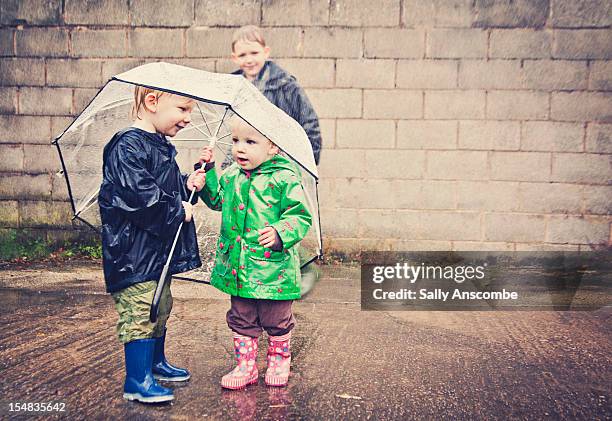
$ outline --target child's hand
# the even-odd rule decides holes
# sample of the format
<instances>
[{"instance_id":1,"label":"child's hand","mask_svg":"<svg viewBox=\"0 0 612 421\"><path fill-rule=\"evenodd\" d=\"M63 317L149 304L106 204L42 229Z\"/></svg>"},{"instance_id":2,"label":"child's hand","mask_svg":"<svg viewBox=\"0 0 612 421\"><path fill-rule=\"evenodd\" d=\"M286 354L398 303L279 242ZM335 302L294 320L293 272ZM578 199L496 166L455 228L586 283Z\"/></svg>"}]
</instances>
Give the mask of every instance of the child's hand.
<instances>
[{"instance_id":1,"label":"child's hand","mask_svg":"<svg viewBox=\"0 0 612 421\"><path fill-rule=\"evenodd\" d=\"M182 203L185 211L185 217L184 221L188 223L191 222L193 215L193 208L191 204L187 202L183 201Z\"/></svg>"},{"instance_id":2,"label":"child's hand","mask_svg":"<svg viewBox=\"0 0 612 421\"><path fill-rule=\"evenodd\" d=\"M260 235L258 241L260 245L266 248L271 248L275 246L278 242L277 237L278 235L276 231L273 227L267 227L257 231Z\"/></svg>"},{"instance_id":3,"label":"child's hand","mask_svg":"<svg viewBox=\"0 0 612 421\"><path fill-rule=\"evenodd\" d=\"M210 146L206 146L201 149L199 160L200 164L205 163L214 162L213 150Z\"/></svg>"},{"instance_id":4,"label":"child's hand","mask_svg":"<svg viewBox=\"0 0 612 421\"><path fill-rule=\"evenodd\" d=\"M205 183L205 172L202 168L192 173L189 177L187 181L187 187L191 192L195 188L199 193L203 187Z\"/></svg>"}]
</instances>

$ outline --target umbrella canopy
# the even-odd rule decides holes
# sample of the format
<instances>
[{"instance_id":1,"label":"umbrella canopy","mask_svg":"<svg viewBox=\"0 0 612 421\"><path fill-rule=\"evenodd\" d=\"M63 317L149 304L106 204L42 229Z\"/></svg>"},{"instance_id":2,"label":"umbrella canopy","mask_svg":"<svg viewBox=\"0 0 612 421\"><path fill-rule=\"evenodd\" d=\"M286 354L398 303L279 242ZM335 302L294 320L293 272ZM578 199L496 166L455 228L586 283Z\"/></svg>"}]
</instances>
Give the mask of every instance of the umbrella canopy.
<instances>
[{"instance_id":1,"label":"umbrella canopy","mask_svg":"<svg viewBox=\"0 0 612 421\"><path fill-rule=\"evenodd\" d=\"M214 139L216 147L217 162L221 162L231 154L231 135L228 121L233 115L241 118L279 147L282 154L295 162L300 169L308 206L313 216L313 226L301 244L313 251L313 257L322 255L322 247L317 190L318 174L311 145L305 132L297 122L271 103L248 81L243 76L213 73L178 65L160 62L143 65L117 75L110 80L76 119L54 141L59 152L75 219L97 230L101 224L97 202L98 190L102 180L102 152L105 145L116 132L132 124L131 113L135 86L142 86L191 98L196 101L191 123L171 140L178 150L177 160L182 172L190 172L199 155L200 149ZM204 236L217 234L204 231Z\"/></svg>"}]
</instances>

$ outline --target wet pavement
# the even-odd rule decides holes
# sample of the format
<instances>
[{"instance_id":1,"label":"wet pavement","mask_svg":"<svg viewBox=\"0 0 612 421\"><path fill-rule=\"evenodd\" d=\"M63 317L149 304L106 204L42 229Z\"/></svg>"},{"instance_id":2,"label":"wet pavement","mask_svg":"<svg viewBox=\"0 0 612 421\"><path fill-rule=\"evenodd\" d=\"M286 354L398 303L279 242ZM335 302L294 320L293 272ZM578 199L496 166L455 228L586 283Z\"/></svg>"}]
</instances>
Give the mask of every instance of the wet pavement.
<instances>
[{"instance_id":1,"label":"wet pavement","mask_svg":"<svg viewBox=\"0 0 612 421\"><path fill-rule=\"evenodd\" d=\"M243 391L223 391L217 383L232 366L230 333L224 321L229 299L209 286L174 280L175 306L168 327L168 356L172 363L190 368L193 380L175 388L176 399L172 405L148 406L122 400L123 354L114 332L116 317L111 298L104 293L102 275L98 264L80 262L4 268L0 270L0 393L2 402L65 402L69 419L316 419L365 419L388 420L425 419L508 419L611 419L612 337L610 308L587 312L403 312L361 311L359 303L359 266L323 266L323 279L309 296L293 306L299 324L294 332L291 384L285 389L269 388L263 384L265 344L259 354L260 382Z\"/></svg>"}]
</instances>

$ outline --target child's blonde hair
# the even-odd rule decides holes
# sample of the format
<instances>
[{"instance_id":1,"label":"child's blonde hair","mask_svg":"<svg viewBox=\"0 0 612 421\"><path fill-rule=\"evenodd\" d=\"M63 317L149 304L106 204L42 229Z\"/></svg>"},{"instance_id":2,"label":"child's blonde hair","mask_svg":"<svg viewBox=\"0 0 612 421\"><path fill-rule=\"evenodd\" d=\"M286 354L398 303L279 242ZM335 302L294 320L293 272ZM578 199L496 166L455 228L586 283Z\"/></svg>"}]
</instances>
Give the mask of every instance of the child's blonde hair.
<instances>
[{"instance_id":1,"label":"child's blonde hair","mask_svg":"<svg viewBox=\"0 0 612 421\"><path fill-rule=\"evenodd\" d=\"M233 52L236 43L240 41L247 42L255 42L259 43L262 47L266 47L266 43L260 28L254 25L247 25L240 28L234 32L231 47Z\"/></svg>"},{"instance_id":2,"label":"child's blonde hair","mask_svg":"<svg viewBox=\"0 0 612 421\"><path fill-rule=\"evenodd\" d=\"M136 86L134 90L134 102L131 111L131 116L133 120L140 119L139 113L141 108L144 107L146 111L152 111L147 108L145 102L145 98L149 93L154 93L158 100L165 92L157 90L140 86Z\"/></svg>"}]
</instances>

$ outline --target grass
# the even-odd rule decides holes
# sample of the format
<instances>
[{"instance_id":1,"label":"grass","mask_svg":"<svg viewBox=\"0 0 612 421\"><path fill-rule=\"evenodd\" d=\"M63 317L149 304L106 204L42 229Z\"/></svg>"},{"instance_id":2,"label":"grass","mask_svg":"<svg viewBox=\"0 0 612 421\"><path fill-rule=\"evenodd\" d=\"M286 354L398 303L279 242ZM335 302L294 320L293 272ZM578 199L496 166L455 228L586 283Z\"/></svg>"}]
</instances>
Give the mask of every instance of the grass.
<instances>
[{"instance_id":1,"label":"grass","mask_svg":"<svg viewBox=\"0 0 612 421\"><path fill-rule=\"evenodd\" d=\"M95 259L99 259L102 258L102 249L101 244L80 244L68 243L65 247L61 247L57 250L55 254L59 257L71 258L72 257L83 257Z\"/></svg>"},{"instance_id":2,"label":"grass","mask_svg":"<svg viewBox=\"0 0 612 421\"><path fill-rule=\"evenodd\" d=\"M98 259L102 257L102 249L99 241L91 240L81 243L70 242L58 243L51 243L46 241L38 236L33 235L26 231L11 229L0 231L0 261L21 261L51 259L59 259L82 258Z\"/></svg>"}]
</instances>

